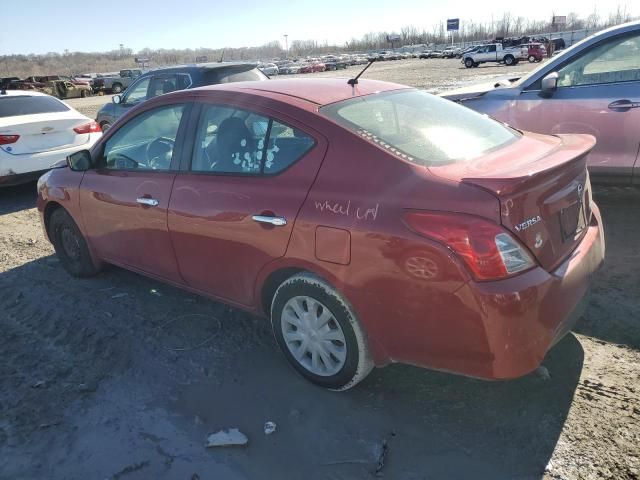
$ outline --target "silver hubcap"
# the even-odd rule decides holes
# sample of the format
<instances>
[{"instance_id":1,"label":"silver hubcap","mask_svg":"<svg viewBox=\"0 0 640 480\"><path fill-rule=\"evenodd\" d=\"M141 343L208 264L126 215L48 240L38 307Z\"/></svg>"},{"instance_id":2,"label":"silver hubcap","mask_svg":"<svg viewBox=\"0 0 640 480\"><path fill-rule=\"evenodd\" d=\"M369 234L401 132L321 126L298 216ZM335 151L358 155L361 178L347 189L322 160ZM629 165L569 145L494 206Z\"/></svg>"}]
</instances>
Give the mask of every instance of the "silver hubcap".
<instances>
[{"instance_id":1,"label":"silver hubcap","mask_svg":"<svg viewBox=\"0 0 640 480\"><path fill-rule=\"evenodd\" d=\"M327 307L313 298L306 296L296 296L287 301L281 314L281 325L283 337L288 349L299 364L312 373L321 376L331 376L337 374L345 364L347 351L345 337L340 325Z\"/></svg>"}]
</instances>

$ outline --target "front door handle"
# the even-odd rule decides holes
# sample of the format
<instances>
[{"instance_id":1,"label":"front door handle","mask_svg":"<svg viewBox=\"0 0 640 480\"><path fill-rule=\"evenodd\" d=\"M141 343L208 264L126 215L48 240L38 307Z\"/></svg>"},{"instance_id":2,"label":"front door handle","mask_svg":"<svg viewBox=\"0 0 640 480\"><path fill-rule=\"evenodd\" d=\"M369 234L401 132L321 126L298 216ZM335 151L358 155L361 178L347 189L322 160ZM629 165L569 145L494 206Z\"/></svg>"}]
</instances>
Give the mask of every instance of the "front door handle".
<instances>
[{"instance_id":1,"label":"front door handle","mask_svg":"<svg viewBox=\"0 0 640 480\"><path fill-rule=\"evenodd\" d=\"M613 102L608 105L608 108L615 111L625 111L632 108L640 108L640 102L633 102L627 99L623 99L619 100Z\"/></svg>"},{"instance_id":2,"label":"front door handle","mask_svg":"<svg viewBox=\"0 0 640 480\"><path fill-rule=\"evenodd\" d=\"M153 198L144 197L140 197L136 199L137 203L147 206L154 207L159 205L159 201Z\"/></svg>"},{"instance_id":3,"label":"front door handle","mask_svg":"<svg viewBox=\"0 0 640 480\"><path fill-rule=\"evenodd\" d=\"M253 215L252 218L255 221L259 223L264 223L269 224L275 226L284 226L288 223L284 217L271 216L259 215Z\"/></svg>"}]
</instances>

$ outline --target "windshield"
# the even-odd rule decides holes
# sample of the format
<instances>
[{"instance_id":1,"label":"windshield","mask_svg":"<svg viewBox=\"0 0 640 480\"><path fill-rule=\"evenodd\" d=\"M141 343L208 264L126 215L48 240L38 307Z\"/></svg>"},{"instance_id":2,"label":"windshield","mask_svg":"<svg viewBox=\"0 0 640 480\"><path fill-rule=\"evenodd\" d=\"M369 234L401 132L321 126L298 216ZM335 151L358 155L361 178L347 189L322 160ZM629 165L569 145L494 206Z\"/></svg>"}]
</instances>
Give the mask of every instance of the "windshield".
<instances>
[{"instance_id":1,"label":"windshield","mask_svg":"<svg viewBox=\"0 0 640 480\"><path fill-rule=\"evenodd\" d=\"M410 162L425 166L432 166L467 161L505 145L518 138L519 134L500 123L465 107L419 90L403 90L359 97L328 105L320 109L322 113L355 133Z\"/></svg>"},{"instance_id":2,"label":"windshield","mask_svg":"<svg viewBox=\"0 0 640 480\"><path fill-rule=\"evenodd\" d=\"M50 96L37 96L19 95L15 96L0 97L0 118L12 117L14 116L27 115L68 111L69 109L65 104Z\"/></svg>"}]
</instances>

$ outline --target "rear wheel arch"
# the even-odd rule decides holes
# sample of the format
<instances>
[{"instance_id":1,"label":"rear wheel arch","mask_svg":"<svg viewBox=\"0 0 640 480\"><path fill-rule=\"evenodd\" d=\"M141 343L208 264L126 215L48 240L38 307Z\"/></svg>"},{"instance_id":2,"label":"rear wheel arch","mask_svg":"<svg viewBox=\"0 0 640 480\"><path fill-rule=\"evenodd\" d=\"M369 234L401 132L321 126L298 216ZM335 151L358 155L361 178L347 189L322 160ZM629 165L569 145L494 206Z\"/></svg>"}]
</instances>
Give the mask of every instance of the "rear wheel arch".
<instances>
[{"instance_id":1,"label":"rear wheel arch","mask_svg":"<svg viewBox=\"0 0 640 480\"><path fill-rule=\"evenodd\" d=\"M294 369L316 384L329 389L339 391L349 389L364 379L376 365L372 353L368 333L358 318L351 304L341 292L331 283L314 273L307 270L302 270L297 273L284 279L276 289L270 311L271 323L276 341ZM282 313L290 302L302 298L305 306L309 300L312 305L318 305L323 311L327 309L340 329L341 338L334 338L329 340L340 340L342 347L347 349L340 371L324 374L304 366L304 361L293 356L292 352L299 352L298 346L287 346L292 340L285 340L285 327L287 323ZM319 329L308 338L314 338L308 344L306 339L301 341L300 349L309 344L312 351L321 342L322 334ZM295 332L300 332L304 335L305 328L318 328L313 321L301 323L296 322ZM306 307L308 313L299 318L299 322L315 311L315 307ZM302 326L307 323L307 327Z\"/></svg>"},{"instance_id":2,"label":"rear wheel arch","mask_svg":"<svg viewBox=\"0 0 640 480\"><path fill-rule=\"evenodd\" d=\"M260 306L265 314L269 317L272 304L275 293L279 286L289 278L295 275L306 272L307 270L297 267L283 267L285 268L280 268L270 273L265 280L262 285L260 297Z\"/></svg>"}]
</instances>

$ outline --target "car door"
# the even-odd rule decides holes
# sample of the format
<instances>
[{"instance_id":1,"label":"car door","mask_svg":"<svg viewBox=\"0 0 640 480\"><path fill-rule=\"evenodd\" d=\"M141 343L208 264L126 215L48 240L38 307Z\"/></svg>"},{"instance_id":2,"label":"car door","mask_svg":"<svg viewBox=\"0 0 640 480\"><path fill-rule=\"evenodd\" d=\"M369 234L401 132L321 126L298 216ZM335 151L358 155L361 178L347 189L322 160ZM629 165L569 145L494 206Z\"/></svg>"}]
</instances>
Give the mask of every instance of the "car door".
<instances>
[{"instance_id":1,"label":"car door","mask_svg":"<svg viewBox=\"0 0 640 480\"><path fill-rule=\"evenodd\" d=\"M587 133L595 136L598 142L589 157L589 169L595 175L623 175L631 178L634 167L638 168L637 158L640 145L640 32L636 32L608 38L557 66L558 82L556 91L546 97L540 93L540 79L525 88L517 99L514 108L509 109L508 118L504 120L521 129L550 134L567 133Z\"/></svg>"},{"instance_id":2,"label":"car door","mask_svg":"<svg viewBox=\"0 0 640 480\"><path fill-rule=\"evenodd\" d=\"M327 144L323 137L306 126L263 109L257 110L246 106L203 104L194 128L193 153L175 180L169 209L168 222L181 274L188 285L236 304L253 306L255 281L259 271L267 264L285 254L297 214L314 180L325 153Z\"/></svg>"},{"instance_id":3,"label":"car door","mask_svg":"<svg viewBox=\"0 0 640 480\"><path fill-rule=\"evenodd\" d=\"M182 119L188 117L189 104L177 103L157 107L142 112L117 128L104 143L102 151L94 153L97 168L85 172L80 189L80 205L83 219L90 243L98 256L110 262L129 267L173 281L181 282L167 226L167 210L179 158Z\"/></svg>"}]
</instances>

